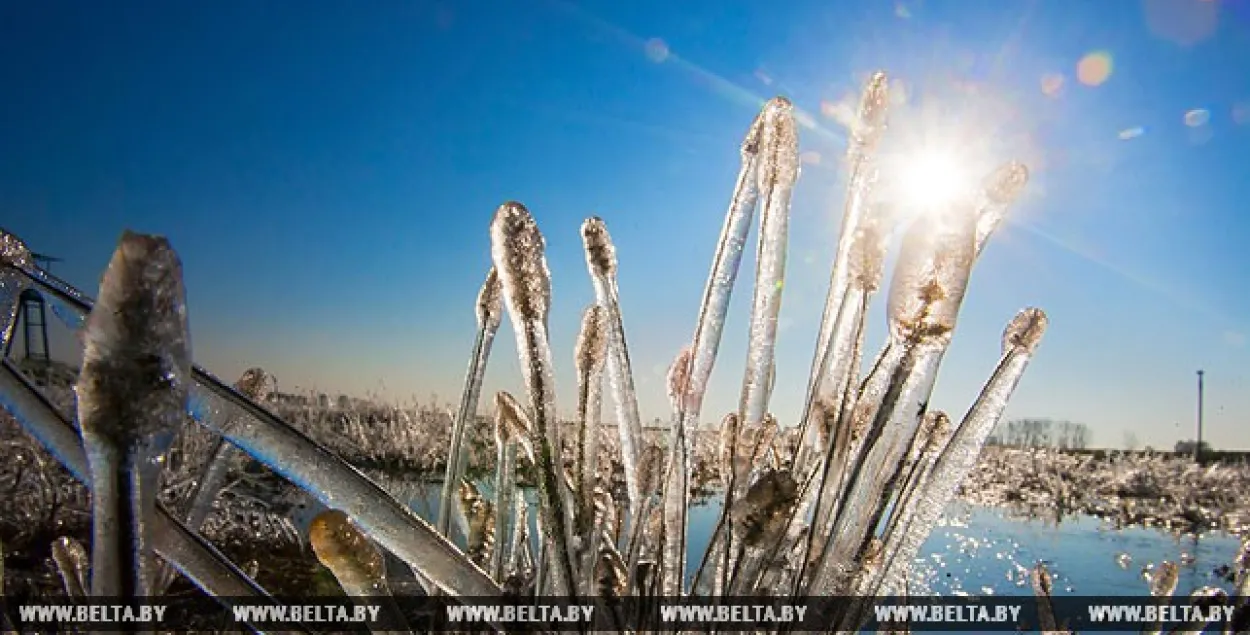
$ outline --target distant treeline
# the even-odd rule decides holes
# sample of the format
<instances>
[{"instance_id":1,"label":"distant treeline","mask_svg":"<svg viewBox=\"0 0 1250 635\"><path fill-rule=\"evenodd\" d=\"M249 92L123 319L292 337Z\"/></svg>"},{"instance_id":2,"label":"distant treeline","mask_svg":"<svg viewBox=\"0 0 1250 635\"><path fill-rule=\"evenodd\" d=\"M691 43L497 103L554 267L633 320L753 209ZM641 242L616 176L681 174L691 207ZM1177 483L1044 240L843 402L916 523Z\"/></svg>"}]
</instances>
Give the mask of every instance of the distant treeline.
<instances>
[{"instance_id":1,"label":"distant treeline","mask_svg":"<svg viewBox=\"0 0 1250 635\"><path fill-rule=\"evenodd\" d=\"M1086 424L1046 419L1017 419L1000 423L987 440L987 445L1033 448L1052 448L1070 450L1081 450L1087 448L1091 437L1090 430Z\"/></svg>"}]
</instances>

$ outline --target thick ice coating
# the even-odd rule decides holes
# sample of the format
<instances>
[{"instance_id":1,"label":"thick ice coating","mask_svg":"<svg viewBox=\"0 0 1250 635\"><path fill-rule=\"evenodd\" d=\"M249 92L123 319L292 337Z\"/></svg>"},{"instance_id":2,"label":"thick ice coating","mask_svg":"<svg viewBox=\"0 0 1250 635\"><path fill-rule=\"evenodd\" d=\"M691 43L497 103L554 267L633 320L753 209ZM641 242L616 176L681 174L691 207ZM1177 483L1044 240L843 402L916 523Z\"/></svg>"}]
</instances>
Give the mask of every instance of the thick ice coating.
<instances>
[{"instance_id":1,"label":"thick ice coating","mask_svg":"<svg viewBox=\"0 0 1250 635\"><path fill-rule=\"evenodd\" d=\"M527 209L521 203L509 202L498 207L490 226L492 252L505 299L510 309L517 312L519 317L526 320L546 321L550 307L551 289L550 275L544 254L545 241L535 221Z\"/></svg>"},{"instance_id":2,"label":"thick ice coating","mask_svg":"<svg viewBox=\"0 0 1250 635\"><path fill-rule=\"evenodd\" d=\"M180 261L166 239L127 232L122 238L103 277L98 300L87 319L84 331L83 369L77 387L80 422L84 428L126 446L154 434L172 434L183 423L191 362L184 291Z\"/></svg>"}]
</instances>

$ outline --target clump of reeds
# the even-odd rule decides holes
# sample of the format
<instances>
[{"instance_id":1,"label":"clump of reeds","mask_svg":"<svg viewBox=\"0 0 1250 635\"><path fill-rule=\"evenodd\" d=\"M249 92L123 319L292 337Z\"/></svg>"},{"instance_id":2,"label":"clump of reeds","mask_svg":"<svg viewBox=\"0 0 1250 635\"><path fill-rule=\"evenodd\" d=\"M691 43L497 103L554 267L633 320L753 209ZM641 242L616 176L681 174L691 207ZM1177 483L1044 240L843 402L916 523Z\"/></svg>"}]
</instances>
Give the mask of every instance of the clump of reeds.
<instances>
[{"instance_id":1,"label":"clump of reeds","mask_svg":"<svg viewBox=\"0 0 1250 635\"><path fill-rule=\"evenodd\" d=\"M383 593L379 554L389 551L431 592L482 598L510 592L549 595L883 595L900 592L916 551L980 452L1047 328L1044 313L1024 308L1005 328L998 365L965 415L957 421L929 408L929 399L978 255L1025 183L1029 172L1013 161L989 176L981 189L907 219L876 204L877 146L887 126L887 80L878 72L867 84L849 140L847 200L805 401L797 426L781 426L769 409L776 371L775 350L784 285L791 194L799 175L798 132L793 105L782 97L767 101L741 146L741 165L689 345L677 357L669 376L670 434L658 443L641 432L617 276L620 263L604 220L591 217L581 229L596 304L587 310L578 349L578 418L571 444L556 416L549 320L552 291L543 235L530 211L515 201L501 205L488 226L493 267L477 301L478 332L460 405L451 420L450 446L436 526L431 526L336 454L266 407L255 381L229 387L199 367L188 367L180 274L163 241L127 234L97 302L35 267L20 240L2 234L0 296L7 301L29 285L88 317L89 364L81 381L78 419L48 401L6 361L0 389L16 418L94 490L97 520L121 518L124 537L96 531L92 569L120 567L108 576L92 575L92 593L139 593L151 584L144 544L212 595L223 597L265 596L262 590L195 532L204 515L204 493L182 518L151 502L152 483L142 468L161 455L188 408L196 423L309 492L334 512L314 522L314 548L346 588ZM695 438L750 226L758 213L759 233L746 358L739 408L724 418L716 455L696 456ZM505 312L512 323L523 375L524 394L496 396L497 462L493 500L462 484L490 344ZM725 508L694 581L685 578L692 475L700 465L718 464L724 485ZM599 463L599 394L607 395L617 424L626 491L620 497ZM889 334L867 376L859 377L868 306L885 285ZM523 463L536 473L541 549L529 554L524 509L514 482ZM466 554L447 538L452 516L462 515L472 553ZM884 265L891 236L902 235L902 251L887 285ZM835 622L838 630L855 630L865 617L852 606ZM104 316L121 302L145 309L119 322ZM13 320L12 304L0 303L3 333ZM136 265L130 258L139 245L152 256ZM566 446L577 448L572 465L564 460Z\"/></svg>"}]
</instances>

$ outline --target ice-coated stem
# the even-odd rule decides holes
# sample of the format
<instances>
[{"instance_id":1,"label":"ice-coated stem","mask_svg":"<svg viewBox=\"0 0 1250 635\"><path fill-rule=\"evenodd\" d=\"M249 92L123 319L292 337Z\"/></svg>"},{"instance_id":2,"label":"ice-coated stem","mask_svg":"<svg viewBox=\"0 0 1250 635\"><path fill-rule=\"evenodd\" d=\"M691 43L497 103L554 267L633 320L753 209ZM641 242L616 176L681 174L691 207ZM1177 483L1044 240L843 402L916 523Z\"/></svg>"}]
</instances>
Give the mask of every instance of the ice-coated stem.
<instances>
[{"instance_id":1,"label":"ice-coated stem","mask_svg":"<svg viewBox=\"0 0 1250 635\"><path fill-rule=\"evenodd\" d=\"M533 440L539 475L539 490L545 543L549 544L549 554L552 591L557 595L576 594L570 535L566 517L569 502L564 491L561 435L556 415L552 357L547 329L551 295L550 276L545 257L545 242L530 212L519 203L509 202L498 207L490 226L492 257L502 285L505 304L517 339L517 347L534 427Z\"/></svg>"},{"instance_id":2,"label":"ice-coated stem","mask_svg":"<svg viewBox=\"0 0 1250 635\"><path fill-rule=\"evenodd\" d=\"M775 98L764 111L757 171L757 187L760 193L760 226L757 255L757 267L752 306L747 360L739 410L742 424L749 428L760 425L766 413L772 387L770 379L774 370L774 354L785 273L787 240L791 195L799 174L798 139L792 104L783 98Z\"/></svg>"},{"instance_id":3,"label":"ice-coated stem","mask_svg":"<svg viewBox=\"0 0 1250 635\"><path fill-rule=\"evenodd\" d=\"M741 146L742 163L715 253L702 300L691 345L690 369L685 375L686 387L674 414L671 455L662 486L664 545L660 566L660 593L667 596L678 595L681 589L684 566L686 508L689 491L689 446L687 435L689 429L696 428L708 382L715 363L725 320L759 194L760 180L758 176L766 122L792 118L792 104L781 98L768 101L752 123ZM780 142L782 135L771 135Z\"/></svg>"},{"instance_id":4,"label":"ice-coated stem","mask_svg":"<svg viewBox=\"0 0 1250 635\"><path fill-rule=\"evenodd\" d=\"M888 349L901 348L897 363L876 367L888 378L879 399L874 396L856 405L855 421L870 421L860 457L848 473L847 487L834 522L839 534L828 544L814 572L809 592L822 593L844 591L848 565L870 537L882 499L896 483L900 466L915 434L936 380L936 372L952 336L975 257L976 219L962 203L955 203L948 209L922 215L906 233L891 283L887 312L890 330Z\"/></svg>"},{"instance_id":5,"label":"ice-coated stem","mask_svg":"<svg viewBox=\"0 0 1250 635\"><path fill-rule=\"evenodd\" d=\"M884 551L886 576L881 583L881 594L901 592L907 569L960 484L975 465L987 437L997 424L1047 328L1048 318L1040 309L1026 308L1016 315L1004 331L1002 342L1002 357L980 393L936 460L925 483L914 495L914 504L898 524L897 530L888 535Z\"/></svg>"},{"instance_id":6,"label":"ice-coated stem","mask_svg":"<svg viewBox=\"0 0 1250 635\"><path fill-rule=\"evenodd\" d=\"M404 632L410 632L402 613L392 595L385 576L385 561L382 554L351 522L350 517L338 510L327 510L318 515L312 522L309 529L309 542L319 561L330 570L345 592L354 601L369 600L368 604L380 603L387 611L386 622ZM373 632L394 632L393 629L382 630L370 627Z\"/></svg>"},{"instance_id":7,"label":"ice-coated stem","mask_svg":"<svg viewBox=\"0 0 1250 635\"><path fill-rule=\"evenodd\" d=\"M440 589L454 595L492 597L500 594L500 588L488 575L468 561L458 549L405 505L344 460L264 409L239 396L236 392L205 372L197 374L197 383L193 388L194 398L199 400L208 414L197 419L203 425L227 438L231 442L287 479L299 484L327 506L345 511L370 538L395 555Z\"/></svg>"},{"instance_id":8,"label":"ice-coated stem","mask_svg":"<svg viewBox=\"0 0 1250 635\"><path fill-rule=\"evenodd\" d=\"M581 232L586 260L597 303L605 312L607 343L607 355L606 366L609 390L612 394L621 445L621 454L631 511L636 512L641 504L637 476L637 465L644 441L620 304L615 247L603 220L592 216L582 223Z\"/></svg>"},{"instance_id":9,"label":"ice-coated stem","mask_svg":"<svg viewBox=\"0 0 1250 635\"><path fill-rule=\"evenodd\" d=\"M575 350L575 362L578 384L577 417L578 433L574 480L576 488L575 521L576 533L585 540L589 531L594 512L594 492L597 486L600 427L600 399L602 378L608 347L607 310L597 304L589 307L584 311L581 327ZM595 562L593 557L589 562L592 568ZM592 569L587 575L593 575Z\"/></svg>"},{"instance_id":10,"label":"ice-coated stem","mask_svg":"<svg viewBox=\"0 0 1250 635\"><path fill-rule=\"evenodd\" d=\"M67 596L73 599L82 599L88 596L89 580L89 556L82 544L70 537L64 536L54 541L51 549L52 557L62 581Z\"/></svg>"},{"instance_id":11,"label":"ice-coated stem","mask_svg":"<svg viewBox=\"0 0 1250 635\"><path fill-rule=\"evenodd\" d=\"M165 239L125 232L102 280L100 299L86 321L83 365L76 388L80 425L93 483L92 595L104 597L152 596L156 570L150 554L150 518L154 515L160 467L178 429L184 421L190 370L190 349L180 262Z\"/></svg>"},{"instance_id":12,"label":"ice-coated stem","mask_svg":"<svg viewBox=\"0 0 1250 635\"><path fill-rule=\"evenodd\" d=\"M516 483L517 441L512 431L515 426L504 421L505 416L514 416L507 405L500 402L506 399L506 393L497 393L496 399L495 436L497 448L497 460L495 484L495 540L496 546L491 559L491 574L495 580L501 583L505 580L505 568L511 564L513 558L514 540L513 534L516 530Z\"/></svg>"},{"instance_id":13,"label":"ice-coated stem","mask_svg":"<svg viewBox=\"0 0 1250 635\"><path fill-rule=\"evenodd\" d=\"M861 222L867 213L877 172L874 155L885 128L888 111L888 81L884 72L876 72L868 80L861 96L855 125L850 132L846 157L850 169L838 244L831 273L829 288L821 321L801 419L798 443L802 445L813 442L808 436L810 418L822 379L826 376L829 364L840 358L830 357L831 343L834 339L841 305L851 279L850 260ZM832 378L836 386L838 378ZM851 327L848 321L844 328Z\"/></svg>"},{"instance_id":14,"label":"ice-coated stem","mask_svg":"<svg viewBox=\"0 0 1250 635\"><path fill-rule=\"evenodd\" d=\"M476 304L476 316L478 328L459 406L453 426L445 474L440 494L437 520L439 533L446 537L449 533L454 496L467 468L468 453L465 444L466 428L475 419L483 379L494 339L502 319L502 312L499 277L492 266L479 292Z\"/></svg>"}]
</instances>

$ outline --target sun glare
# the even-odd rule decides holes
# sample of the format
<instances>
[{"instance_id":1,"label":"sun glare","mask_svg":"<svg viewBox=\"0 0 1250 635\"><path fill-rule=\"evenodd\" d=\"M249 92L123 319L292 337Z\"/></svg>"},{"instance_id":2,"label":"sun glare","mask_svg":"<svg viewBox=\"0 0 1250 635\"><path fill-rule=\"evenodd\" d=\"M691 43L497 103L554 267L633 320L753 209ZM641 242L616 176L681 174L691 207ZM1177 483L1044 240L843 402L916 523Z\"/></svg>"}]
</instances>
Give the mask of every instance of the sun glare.
<instances>
[{"instance_id":1,"label":"sun glare","mask_svg":"<svg viewBox=\"0 0 1250 635\"><path fill-rule=\"evenodd\" d=\"M910 205L924 209L940 208L968 193L970 185L966 167L956 152L947 150L925 149L908 160L901 176L906 200Z\"/></svg>"}]
</instances>

